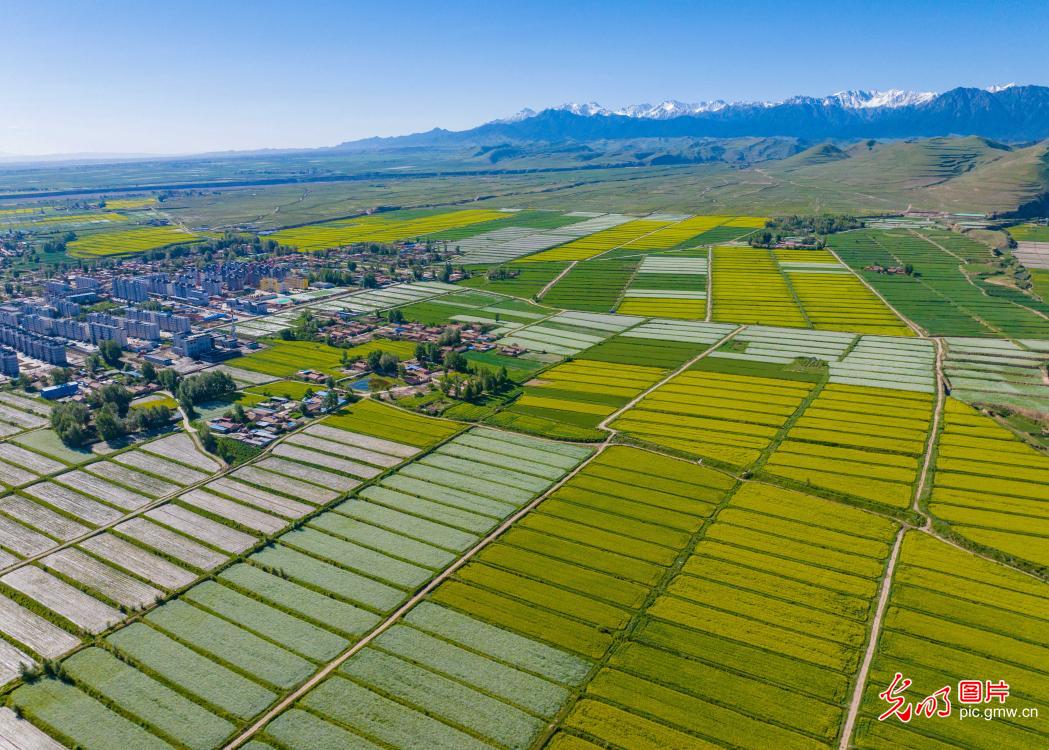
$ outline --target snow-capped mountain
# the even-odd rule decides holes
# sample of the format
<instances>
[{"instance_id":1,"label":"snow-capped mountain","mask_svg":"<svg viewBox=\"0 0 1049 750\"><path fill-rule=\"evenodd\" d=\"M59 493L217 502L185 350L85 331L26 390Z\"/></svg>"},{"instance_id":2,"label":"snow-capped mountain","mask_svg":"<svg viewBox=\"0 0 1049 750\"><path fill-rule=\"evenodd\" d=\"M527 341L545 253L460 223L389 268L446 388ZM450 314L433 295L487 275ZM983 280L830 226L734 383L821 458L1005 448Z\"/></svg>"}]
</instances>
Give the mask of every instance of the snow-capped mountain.
<instances>
[{"instance_id":1,"label":"snow-capped mountain","mask_svg":"<svg viewBox=\"0 0 1049 750\"><path fill-rule=\"evenodd\" d=\"M851 109L884 108L896 108L923 104L932 100L937 96L937 92L922 92L906 91L898 89L890 89L885 91L871 90L854 90L838 92L824 98L824 102L829 105L837 102L840 106Z\"/></svg>"},{"instance_id":2,"label":"snow-capped mountain","mask_svg":"<svg viewBox=\"0 0 1049 750\"><path fill-rule=\"evenodd\" d=\"M780 101L747 102L739 101L730 103L723 100L705 101L692 103L669 99L655 105L648 103L637 104L611 109L593 101L586 103L566 103L546 109L567 112L580 116L623 116L632 118L662 120L711 112L717 112L730 107L758 107L769 108L785 104L812 103L818 102L824 106L838 106L849 109L897 108L923 104L935 99L938 93L908 91L897 89L883 90L853 90L837 92L825 97L796 96ZM512 116L494 121L498 123L515 122L533 117L540 113L530 108L526 108ZM987 90L994 93L1014 85L1002 87L993 87Z\"/></svg>"},{"instance_id":3,"label":"snow-capped mountain","mask_svg":"<svg viewBox=\"0 0 1049 750\"><path fill-rule=\"evenodd\" d=\"M841 91L824 97L800 96L777 102L737 102L715 101L690 103L673 100L610 108L595 102L566 104L537 111L525 108L514 116L455 133L440 129L398 139L364 142L361 147L417 143L553 143L646 138L693 138L788 137L811 141L834 139L900 138L969 135L1014 142L1049 139L1049 87L1011 84L986 88L959 87L938 94L894 89Z\"/></svg>"}]
</instances>

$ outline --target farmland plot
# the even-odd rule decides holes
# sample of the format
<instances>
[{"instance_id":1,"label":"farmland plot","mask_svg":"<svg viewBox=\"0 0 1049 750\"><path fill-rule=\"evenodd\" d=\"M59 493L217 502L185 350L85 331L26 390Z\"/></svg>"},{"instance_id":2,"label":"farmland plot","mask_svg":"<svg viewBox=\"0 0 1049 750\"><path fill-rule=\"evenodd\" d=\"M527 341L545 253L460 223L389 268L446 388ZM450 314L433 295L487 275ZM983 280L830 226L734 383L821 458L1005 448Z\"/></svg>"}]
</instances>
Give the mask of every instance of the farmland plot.
<instances>
[{"instance_id":1,"label":"farmland plot","mask_svg":"<svg viewBox=\"0 0 1049 750\"><path fill-rule=\"evenodd\" d=\"M17 716L13 710L4 706L0 711L0 737L4 738L11 750L62 750L64 746L56 742L28 721Z\"/></svg>"},{"instance_id":2,"label":"farmland plot","mask_svg":"<svg viewBox=\"0 0 1049 750\"><path fill-rule=\"evenodd\" d=\"M151 604L162 595L161 591L103 563L95 558L74 548L67 548L42 558L40 562L44 567L79 583L100 594L105 598L130 609L139 609Z\"/></svg>"},{"instance_id":3,"label":"farmland plot","mask_svg":"<svg viewBox=\"0 0 1049 750\"><path fill-rule=\"evenodd\" d=\"M8 518L0 516L0 545L19 556L30 556L39 554L55 546L56 542L50 538ZM14 557L4 552L0 559L5 566L15 561Z\"/></svg>"},{"instance_id":4,"label":"farmland plot","mask_svg":"<svg viewBox=\"0 0 1049 750\"><path fill-rule=\"evenodd\" d=\"M150 503L153 499L113 483L101 477L92 475L82 471L72 471L55 476L54 481L126 511L134 510Z\"/></svg>"},{"instance_id":5,"label":"farmland plot","mask_svg":"<svg viewBox=\"0 0 1049 750\"><path fill-rule=\"evenodd\" d=\"M1016 439L1011 432L987 416L952 398L947 399L944 417L944 428L938 442L936 468L932 492L928 502L930 513L949 524L956 533L981 545L999 550L1012 558L1029 562L1041 568L1049 565L1045 539L1049 534L1049 517L1046 512L1046 503L1049 499L1049 457Z\"/></svg>"},{"instance_id":6,"label":"farmland plot","mask_svg":"<svg viewBox=\"0 0 1049 750\"><path fill-rule=\"evenodd\" d=\"M701 255L691 254L687 256L663 255L647 255L642 261L618 308L618 312L626 314L649 315L675 319L705 319L707 310L707 259L705 254Z\"/></svg>"},{"instance_id":7,"label":"farmland plot","mask_svg":"<svg viewBox=\"0 0 1049 750\"><path fill-rule=\"evenodd\" d=\"M179 485L161 479L155 476L134 470L120 463L105 461L91 464L84 467L86 471L108 482L113 482L137 494L147 495L154 499L174 493L179 489Z\"/></svg>"},{"instance_id":8,"label":"farmland plot","mask_svg":"<svg viewBox=\"0 0 1049 750\"><path fill-rule=\"evenodd\" d=\"M457 260L466 264L495 264L508 262L526 255L534 254L574 240L577 236L557 230L539 231L525 227L507 227L454 242L454 248L463 254Z\"/></svg>"},{"instance_id":9,"label":"farmland plot","mask_svg":"<svg viewBox=\"0 0 1049 750\"><path fill-rule=\"evenodd\" d=\"M713 319L717 321L777 326L810 327L808 322L787 280L781 272L769 251L760 249L732 247L719 247L712 250L712 263Z\"/></svg>"},{"instance_id":10,"label":"farmland plot","mask_svg":"<svg viewBox=\"0 0 1049 750\"><path fill-rule=\"evenodd\" d=\"M796 422L764 468L769 472L806 484L903 508L908 507L911 501L932 415L934 398L927 394L869 387L831 384L824 388Z\"/></svg>"},{"instance_id":11,"label":"farmland plot","mask_svg":"<svg viewBox=\"0 0 1049 750\"><path fill-rule=\"evenodd\" d=\"M0 399L0 421L14 428L14 432L41 427L47 425L50 410L48 406L4 392L5 399Z\"/></svg>"},{"instance_id":12,"label":"farmland plot","mask_svg":"<svg viewBox=\"0 0 1049 750\"><path fill-rule=\"evenodd\" d=\"M678 247L694 247L700 245L703 235L731 220L730 216L709 215L705 216L681 217L665 217L677 222L628 243L623 248L630 250L663 250ZM657 219L657 216L652 216L648 219ZM735 231L733 238L740 233Z\"/></svg>"},{"instance_id":13,"label":"farmland plot","mask_svg":"<svg viewBox=\"0 0 1049 750\"><path fill-rule=\"evenodd\" d=\"M65 464L29 450L22 448L11 443L0 443L0 459L14 466L22 468L36 475L44 475L51 474L66 468Z\"/></svg>"},{"instance_id":14,"label":"farmland plot","mask_svg":"<svg viewBox=\"0 0 1049 750\"><path fill-rule=\"evenodd\" d=\"M944 373L950 384L952 396L968 403L993 403L1016 408L1033 408L1044 412L1049 411L1049 386L1043 379L1042 372L1049 361L1049 346L1033 341L1023 342L1024 346L1008 341L953 337L945 339L947 351L944 363Z\"/></svg>"},{"instance_id":15,"label":"farmland plot","mask_svg":"<svg viewBox=\"0 0 1049 750\"><path fill-rule=\"evenodd\" d=\"M145 516L154 521L221 550L231 553L240 553L252 546L256 541L255 537L206 518L176 504L169 503L145 512Z\"/></svg>"},{"instance_id":16,"label":"farmland plot","mask_svg":"<svg viewBox=\"0 0 1049 750\"><path fill-rule=\"evenodd\" d=\"M419 237L451 229L499 219L505 216L499 212L487 210L459 210L420 216L409 213L400 218L399 212L330 221L277 231L268 237L280 243L293 246L303 251L313 251L362 242L388 242Z\"/></svg>"},{"instance_id":17,"label":"farmland plot","mask_svg":"<svg viewBox=\"0 0 1049 750\"><path fill-rule=\"evenodd\" d=\"M970 337L1005 336L1024 338L1049 339L1049 321L1032 311L1012 302L1035 306L1039 305L1034 298L1017 291L991 285L982 288L963 274L959 256L970 262L988 262L991 258L989 248L962 236L932 231L900 231L861 230L833 235L830 241L840 257L879 292L889 303L931 335ZM919 270L921 275L887 274L864 270L869 267L903 267L908 264Z\"/></svg>"},{"instance_id":18,"label":"farmland plot","mask_svg":"<svg viewBox=\"0 0 1049 750\"><path fill-rule=\"evenodd\" d=\"M154 585L169 590L177 589L189 584L196 578L195 574L161 557L110 533L105 533L88 538L79 544L80 548L109 563L124 569Z\"/></svg>"},{"instance_id":19,"label":"farmland plot","mask_svg":"<svg viewBox=\"0 0 1049 750\"><path fill-rule=\"evenodd\" d=\"M936 388L935 369L935 346L931 341L920 339L908 339L868 335L861 337L858 341L840 361L830 363L830 382L858 386L870 386L927 393L934 393Z\"/></svg>"},{"instance_id":20,"label":"farmland plot","mask_svg":"<svg viewBox=\"0 0 1049 750\"><path fill-rule=\"evenodd\" d=\"M228 555L219 552L173 530L138 516L123 522L114 527L114 531L122 536L151 548L164 555L194 568L202 570L210 570L226 562Z\"/></svg>"},{"instance_id":21,"label":"farmland plot","mask_svg":"<svg viewBox=\"0 0 1049 750\"><path fill-rule=\"evenodd\" d=\"M774 255L781 271L786 274L807 318L815 329L837 330L876 335L903 336L914 335L904 322L827 250L775 250Z\"/></svg>"},{"instance_id":22,"label":"farmland plot","mask_svg":"<svg viewBox=\"0 0 1049 750\"><path fill-rule=\"evenodd\" d=\"M20 644L24 650L36 654L45 659L56 658L72 650L80 644L80 639L53 624L48 620L34 613L17 603L6 597L0 597L0 630L10 639Z\"/></svg>"},{"instance_id":23,"label":"farmland plot","mask_svg":"<svg viewBox=\"0 0 1049 750\"><path fill-rule=\"evenodd\" d=\"M731 359L778 364L788 364L798 359L819 359L829 363L836 361L849 350L856 338L854 334L822 331L807 331L795 329L763 326L749 326L733 337L731 348L723 348L711 353L710 357L718 359Z\"/></svg>"},{"instance_id":24,"label":"farmland plot","mask_svg":"<svg viewBox=\"0 0 1049 750\"><path fill-rule=\"evenodd\" d=\"M343 441L332 440L307 432L290 435L285 442L333 455L345 457L357 461L363 462L377 467L388 468L401 462L401 457L392 456L365 448L353 445L349 440ZM347 438L352 437L347 434Z\"/></svg>"},{"instance_id":25,"label":"farmland plot","mask_svg":"<svg viewBox=\"0 0 1049 750\"><path fill-rule=\"evenodd\" d=\"M201 241L202 237L190 233L180 228L172 226L160 226L158 227L142 227L124 230L93 234L69 243L67 252L74 257L88 258L98 256L129 255L172 245Z\"/></svg>"},{"instance_id":26,"label":"farmland plot","mask_svg":"<svg viewBox=\"0 0 1049 750\"><path fill-rule=\"evenodd\" d=\"M179 496L178 502L213 516L225 519L236 526L263 535L271 535L285 527L288 523L286 519L239 503L211 493L203 489L196 489Z\"/></svg>"},{"instance_id":27,"label":"farmland plot","mask_svg":"<svg viewBox=\"0 0 1049 750\"><path fill-rule=\"evenodd\" d=\"M34 528L60 541L65 541L89 532L89 527L70 519L64 515L18 495L11 495L0 500L0 511L9 516Z\"/></svg>"},{"instance_id":28,"label":"farmland plot","mask_svg":"<svg viewBox=\"0 0 1049 750\"><path fill-rule=\"evenodd\" d=\"M572 355L597 344L642 322L643 318L628 316L598 314L579 312L565 312L537 324L520 329L501 339L500 343L504 345L516 345L534 352L562 355Z\"/></svg>"},{"instance_id":29,"label":"farmland plot","mask_svg":"<svg viewBox=\"0 0 1049 750\"><path fill-rule=\"evenodd\" d=\"M277 692L290 689L396 606L470 544L589 455L588 449L488 430L476 430L460 444L453 441L429 456L431 481L397 482L398 473L385 477L392 485L346 503L287 534L214 580L199 584L107 638L128 670L123 679L159 696L151 704L140 691L107 694L122 715L136 715L153 737L172 738L177 725L165 723L186 695L206 713L246 719L270 703ZM206 553L212 546L234 554L255 543L256 538L170 502L117 526L110 542L92 550L104 555L114 553L113 543L128 537L201 569L226 560L226 556ZM146 596L161 593L135 577L157 569L141 551L120 567L139 569L127 574L73 548L45 559L44 564L126 606L140 606ZM120 613L94 599L36 568L24 568L1 579L67 619L95 630L120 619ZM200 489L182 498L244 526L254 526L246 504L236 517L228 511L235 503ZM449 697L470 698L463 706L492 712L504 704L434 676L421 684L450 689ZM534 733L543 722L520 711L517 719L506 719L510 727ZM406 446L383 439L366 441L370 450L413 452ZM53 700L70 702L92 717L98 712L70 692L61 691ZM408 680L419 668L390 655L387 664ZM72 676L76 687L94 685L95 671ZM28 701L55 681L48 680L21 695ZM171 696L153 688L154 682L175 691ZM489 486L477 496L464 487ZM213 483L228 492L230 479ZM521 673L521 683L542 679Z\"/></svg>"},{"instance_id":30,"label":"farmland plot","mask_svg":"<svg viewBox=\"0 0 1049 750\"><path fill-rule=\"evenodd\" d=\"M662 221L635 220L623 222L609 228L601 230L546 251L530 256L519 261L524 263L554 261L579 261L588 259L625 244L667 225L670 222ZM582 222L564 229L579 231L590 222Z\"/></svg>"},{"instance_id":31,"label":"farmland plot","mask_svg":"<svg viewBox=\"0 0 1049 750\"><path fill-rule=\"evenodd\" d=\"M368 399L346 407L337 414L324 419L321 423L326 426L411 446L421 449L441 441L461 430L462 425L447 421L431 419L417 415Z\"/></svg>"},{"instance_id":32,"label":"farmland plot","mask_svg":"<svg viewBox=\"0 0 1049 750\"><path fill-rule=\"evenodd\" d=\"M210 473L218 472L221 467L216 460L203 454L198 450L190 437L183 433L178 433L147 443L142 446L143 451L195 468L204 470Z\"/></svg>"},{"instance_id":33,"label":"farmland plot","mask_svg":"<svg viewBox=\"0 0 1049 750\"><path fill-rule=\"evenodd\" d=\"M51 482L41 482L25 488L25 492L51 507L82 520L93 526L112 522L124 515L122 511L94 500L80 493Z\"/></svg>"},{"instance_id":34,"label":"farmland plot","mask_svg":"<svg viewBox=\"0 0 1049 750\"><path fill-rule=\"evenodd\" d=\"M196 470L145 451L132 451L119 454L112 459L117 462L183 486L203 481L208 478L208 473Z\"/></svg>"},{"instance_id":35,"label":"farmland plot","mask_svg":"<svg viewBox=\"0 0 1049 750\"><path fill-rule=\"evenodd\" d=\"M734 466L743 467L753 464L769 446L781 427L797 410L812 390L813 384L799 381L706 371L689 370L678 375L646 396L634 407L617 418L611 427L652 443L703 456Z\"/></svg>"},{"instance_id":36,"label":"farmland plot","mask_svg":"<svg viewBox=\"0 0 1049 750\"><path fill-rule=\"evenodd\" d=\"M242 482L227 478L220 478L206 485L206 490L211 493L218 493L244 504L249 505L286 518L297 518L310 513L314 509L313 505L297 501L259 488Z\"/></svg>"},{"instance_id":37,"label":"farmland plot","mask_svg":"<svg viewBox=\"0 0 1049 750\"><path fill-rule=\"evenodd\" d=\"M335 499L339 493L347 491L356 486L359 482L343 475L325 471L319 468L279 458L267 458L257 463L242 467L229 476L257 487L266 487L291 497L295 497L310 503L319 504Z\"/></svg>"},{"instance_id":38,"label":"farmland plot","mask_svg":"<svg viewBox=\"0 0 1049 750\"><path fill-rule=\"evenodd\" d=\"M490 278L485 274L478 274L458 282L460 286L491 291L522 298L532 298L568 266L568 262L531 262L512 265L512 273L503 278Z\"/></svg>"},{"instance_id":39,"label":"farmland plot","mask_svg":"<svg viewBox=\"0 0 1049 750\"><path fill-rule=\"evenodd\" d=\"M1049 704L1049 685L1043 672L1049 647L1044 621L1049 613L1049 596L1045 584L1001 565L977 557L917 531L906 532L881 633L852 742L858 748L945 746L973 748L1034 747L1044 746L1049 736L1044 719L998 717L993 721L934 720L918 716L906 724L893 716L880 723L876 717L891 706L877 695L890 686L897 671L914 683L901 693L909 703L921 701L947 684L951 688L949 698L958 712L957 684L964 680L1003 681L1010 686L1007 706L1038 707L1040 714Z\"/></svg>"},{"instance_id":40,"label":"farmland plot","mask_svg":"<svg viewBox=\"0 0 1049 750\"><path fill-rule=\"evenodd\" d=\"M892 524L875 516L800 494L751 483L738 491L666 589L645 612L639 627L620 643L564 722L564 726L617 746L634 746L635 736L660 737L678 747L709 746L815 748L833 743L848 699L851 678L858 667L874 597L895 530Z\"/></svg>"},{"instance_id":41,"label":"farmland plot","mask_svg":"<svg viewBox=\"0 0 1049 750\"><path fill-rule=\"evenodd\" d=\"M56 613L75 625L93 633L99 632L122 619L121 612L36 567L26 565L0 577L0 581Z\"/></svg>"},{"instance_id":42,"label":"farmland plot","mask_svg":"<svg viewBox=\"0 0 1049 750\"><path fill-rule=\"evenodd\" d=\"M470 746L469 734L503 747L527 748L567 700L611 642L609 631L622 628L643 602L654 578L647 569L664 570L733 482L732 478L679 460L645 455L647 474L624 470L622 466L641 466L641 451L613 446L560 488L516 529L487 548L396 625L340 667L340 676L307 694L299 703L332 727L340 726L411 746ZM308 746L278 719L263 732L294 748ZM586 542L572 541L589 528L594 537ZM546 546L532 542L534 536L554 543Z\"/></svg>"},{"instance_id":43,"label":"farmland plot","mask_svg":"<svg viewBox=\"0 0 1049 750\"><path fill-rule=\"evenodd\" d=\"M338 472L362 479L369 479L381 473L382 469L359 462L340 458L325 452L304 448L290 442L283 442L275 447L272 452L276 456Z\"/></svg>"},{"instance_id":44,"label":"farmland plot","mask_svg":"<svg viewBox=\"0 0 1049 750\"><path fill-rule=\"evenodd\" d=\"M595 260L580 263L571 269L542 296L543 303L563 308L603 313L610 312L614 309L637 266L636 261L609 260Z\"/></svg>"},{"instance_id":45,"label":"farmland plot","mask_svg":"<svg viewBox=\"0 0 1049 750\"><path fill-rule=\"evenodd\" d=\"M605 434L593 429L604 419L658 381L666 373L663 369L626 365L610 365L579 359L550 369L525 384L525 392L515 403L489 420L493 423L554 438L578 439L587 435L600 439Z\"/></svg>"}]
</instances>

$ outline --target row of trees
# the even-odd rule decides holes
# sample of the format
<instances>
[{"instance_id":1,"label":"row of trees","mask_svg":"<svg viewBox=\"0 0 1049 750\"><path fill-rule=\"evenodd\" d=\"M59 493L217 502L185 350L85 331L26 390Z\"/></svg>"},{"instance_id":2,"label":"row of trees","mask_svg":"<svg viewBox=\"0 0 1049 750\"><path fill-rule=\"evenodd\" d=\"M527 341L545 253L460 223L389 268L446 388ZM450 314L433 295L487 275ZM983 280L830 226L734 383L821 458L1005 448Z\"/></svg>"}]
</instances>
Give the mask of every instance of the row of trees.
<instances>
[{"instance_id":1,"label":"row of trees","mask_svg":"<svg viewBox=\"0 0 1049 750\"><path fill-rule=\"evenodd\" d=\"M113 441L127 434L156 428L167 424L171 418L171 410L165 405L148 406L140 409L129 409L133 397L130 391L120 384L108 384L88 395L87 404L76 402L57 403L51 412L51 425L62 442L73 447L82 447L96 437L108 441Z\"/></svg>"},{"instance_id":2,"label":"row of trees","mask_svg":"<svg viewBox=\"0 0 1049 750\"><path fill-rule=\"evenodd\" d=\"M502 367L497 371L493 371L487 368L468 368L466 374L456 371L446 371L445 375L438 380L438 385L444 395L453 396L466 402L475 402L485 396L497 395L505 391L513 385L508 376L506 368Z\"/></svg>"},{"instance_id":3,"label":"row of trees","mask_svg":"<svg viewBox=\"0 0 1049 750\"><path fill-rule=\"evenodd\" d=\"M765 228L754 233L748 239L749 244L754 247L770 248L775 246L787 238L800 238L801 243L808 247L819 248L825 247L825 237L834 233L861 228L865 226L862 220L854 216L847 215L817 215L811 216L795 215L773 218L766 222Z\"/></svg>"}]
</instances>

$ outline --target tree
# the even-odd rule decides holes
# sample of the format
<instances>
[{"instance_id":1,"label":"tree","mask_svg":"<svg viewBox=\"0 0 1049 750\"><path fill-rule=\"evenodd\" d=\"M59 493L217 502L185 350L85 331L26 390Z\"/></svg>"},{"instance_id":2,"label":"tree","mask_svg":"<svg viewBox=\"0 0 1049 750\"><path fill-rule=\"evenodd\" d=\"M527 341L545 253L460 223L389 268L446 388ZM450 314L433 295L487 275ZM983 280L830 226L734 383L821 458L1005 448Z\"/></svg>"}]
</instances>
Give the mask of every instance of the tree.
<instances>
[{"instance_id":1,"label":"tree","mask_svg":"<svg viewBox=\"0 0 1049 750\"><path fill-rule=\"evenodd\" d=\"M121 418L126 415L133 396L129 390L120 384L108 384L92 392L88 397L89 404L98 409L111 404Z\"/></svg>"},{"instance_id":2,"label":"tree","mask_svg":"<svg viewBox=\"0 0 1049 750\"><path fill-rule=\"evenodd\" d=\"M210 431L206 424L202 424L197 428L198 436L205 451L211 453L215 453L217 446L217 441Z\"/></svg>"},{"instance_id":3,"label":"tree","mask_svg":"<svg viewBox=\"0 0 1049 750\"><path fill-rule=\"evenodd\" d=\"M415 350L415 358L421 363L431 363L440 361L441 355L441 350L438 345L432 342L417 342Z\"/></svg>"},{"instance_id":4,"label":"tree","mask_svg":"<svg viewBox=\"0 0 1049 750\"><path fill-rule=\"evenodd\" d=\"M447 326L442 332L438 339L437 344L442 347L451 346L458 346L461 342L461 333L459 328L454 326Z\"/></svg>"},{"instance_id":5,"label":"tree","mask_svg":"<svg viewBox=\"0 0 1049 750\"><path fill-rule=\"evenodd\" d=\"M378 282L376 276L372 273L368 273L363 277L361 286L366 289L372 289L378 287Z\"/></svg>"},{"instance_id":6,"label":"tree","mask_svg":"<svg viewBox=\"0 0 1049 750\"><path fill-rule=\"evenodd\" d=\"M165 368L157 372L157 380L161 387L173 393L174 394L179 384L180 377L174 369L169 368Z\"/></svg>"},{"instance_id":7,"label":"tree","mask_svg":"<svg viewBox=\"0 0 1049 750\"><path fill-rule=\"evenodd\" d=\"M59 385L67 383L70 381L72 374L72 370L68 368L57 367L52 369L49 374L52 385Z\"/></svg>"},{"instance_id":8,"label":"tree","mask_svg":"<svg viewBox=\"0 0 1049 750\"><path fill-rule=\"evenodd\" d=\"M468 367L468 361L463 354L454 350L450 350L444 354L443 363L443 367L446 372L466 372Z\"/></svg>"},{"instance_id":9,"label":"tree","mask_svg":"<svg viewBox=\"0 0 1049 750\"><path fill-rule=\"evenodd\" d=\"M150 361L145 361L142 366L141 371L142 377L148 382L154 382L157 377L157 371L154 365Z\"/></svg>"},{"instance_id":10,"label":"tree","mask_svg":"<svg viewBox=\"0 0 1049 750\"><path fill-rule=\"evenodd\" d=\"M106 340L99 343L99 353L104 361L111 367L117 368L121 365L122 348L119 343L113 340Z\"/></svg>"},{"instance_id":11,"label":"tree","mask_svg":"<svg viewBox=\"0 0 1049 750\"><path fill-rule=\"evenodd\" d=\"M383 374L392 375L396 374L398 370L399 360L398 356L390 352L383 352L379 361L379 366L380 370Z\"/></svg>"},{"instance_id":12,"label":"tree","mask_svg":"<svg viewBox=\"0 0 1049 750\"><path fill-rule=\"evenodd\" d=\"M154 429L168 424L171 419L171 411L166 405L156 405L131 410L123 423L128 433Z\"/></svg>"},{"instance_id":13,"label":"tree","mask_svg":"<svg viewBox=\"0 0 1049 750\"><path fill-rule=\"evenodd\" d=\"M177 398L181 403L189 405L190 409L196 404L217 399L221 396L236 390L236 384L228 373L218 370L194 375L183 379L178 386Z\"/></svg>"},{"instance_id":14,"label":"tree","mask_svg":"<svg viewBox=\"0 0 1049 750\"><path fill-rule=\"evenodd\" d=\"M378 349L374 349L368 353L366 360L369 369L373 372L379 372L381 364L382 351Z\"/></svg>"},{"instance_id":15,"label":"tree","mask_svg":"<svg viewBox=\"0 0 1049 750\"><path fill-rule=\"evenodd\" d=\"M57 403L53 408L50 419L52 428L63 443L72 447L81 447L86 443L89 435L87 428L90 412L86 406L77 402Z\"/></svg>"},{"instance_id":16,"label":"tree","mask_svg":"<svg viewBox=\"0 0 1049 750\"><path fill-rule=\"evenodd\" d=\"M323 404L325 411L334 411L339 405L339 397L337 392L332 388L330 388L325 395Z\"/></svg>"},{"instance_id":17,"label":"tree","mask_svg":"<svg viewBox=\"0 0 1049 750\"><path fill-rule=\"evenodd\" d=\"M114 406L112 403L107 403L95 413L95 424L97 432L102 439L108 442L112 442L125 434L125 427L118 415Z\"/></svg>"},{"instance_id":18,"label":"tree","mask_svg":"<svg viewBox=\"0 0 1049 750\"><path fill-rule=\"evenodd\" d=\"M232 416L233 420L239 423L244 423L246 420L246 415L243 406L238 402L234 404L232 411Z\"/></svg>"},{"instance_id":19,"label":"tree","mask_svg":"<svg viewBox=\"0 0 1049 750\"><path fill-rule=\"evenodd\" d=\"M450 263L446 263L439 273L438 276L438 280L444 283L448 283L450 279L452 272L452 266Z\"/></svg>"},{"instance_id":20,"label":"tree","mask_svg":"<svg viewBox=\"0 0 1049 750\"><path fill-rule=\"evenodd\" d=\"M392 324L402 324L405 320L403 312L399 309L393 309L388 312L387 317L388 321Z\"/></svg>"}]
</instances>

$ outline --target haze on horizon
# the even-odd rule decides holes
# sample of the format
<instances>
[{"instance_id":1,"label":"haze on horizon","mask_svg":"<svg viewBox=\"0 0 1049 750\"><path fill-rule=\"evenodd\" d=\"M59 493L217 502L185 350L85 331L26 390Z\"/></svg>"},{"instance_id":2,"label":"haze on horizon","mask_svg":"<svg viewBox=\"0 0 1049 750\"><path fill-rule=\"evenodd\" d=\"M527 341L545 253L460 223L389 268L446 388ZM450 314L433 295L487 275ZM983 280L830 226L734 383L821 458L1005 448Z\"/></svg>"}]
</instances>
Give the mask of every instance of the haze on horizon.
<instances>
[{"instance_id":1,"label":"haze on horizon","mask_svg":"<svg viewBox=\"0 0 1049 750\"><path fill-rule=\"evenodd\" d=\"M187 2L142 10L136 3L8 0L4 5L5 44L0 48L0 65L7 73L0 103L0 156L97 153L177 154L227 150L323 146L360 138L403 134L438 127L462 129L530 107L537 109L567 101L598 101L609 107L670 98L685 100L776 100L798 94L823 95L845 89L904 89L942 91L955 87L1048 81L1049 63L1042 49L1049 26L1049 6L1004 1L990 14L982 3L887 2L874 9L829 2L811 3L805 8L755 0L732 4L668 2L642 9L627 2L519 3L512 7L478 2L434 4L412 1L382 6L357 2L308 2L294 8L279 2Z\"/></svg>"}]
</instances>

